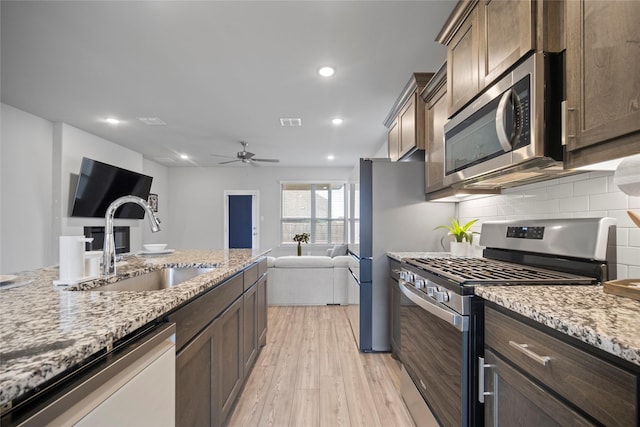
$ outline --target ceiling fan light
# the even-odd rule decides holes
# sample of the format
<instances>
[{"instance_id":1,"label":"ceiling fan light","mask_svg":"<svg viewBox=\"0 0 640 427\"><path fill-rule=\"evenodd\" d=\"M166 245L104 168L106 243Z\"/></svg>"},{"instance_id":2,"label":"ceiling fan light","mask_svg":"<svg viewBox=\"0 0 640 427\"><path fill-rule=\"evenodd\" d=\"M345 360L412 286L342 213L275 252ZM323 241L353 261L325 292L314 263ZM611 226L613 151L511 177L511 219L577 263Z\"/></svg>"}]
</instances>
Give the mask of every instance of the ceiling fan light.
<instances>
[{"instance_id":1,"label":"ceiling fan light","mask_svg":"<svg viewBox=\"0 0 640 427\"><path fill-rule=\"evenodd\" d=\"M332 124L337 126L342 124L343 123L343 119L341 118L334 118L331 120Z\"/></svg>"}]
</instances>

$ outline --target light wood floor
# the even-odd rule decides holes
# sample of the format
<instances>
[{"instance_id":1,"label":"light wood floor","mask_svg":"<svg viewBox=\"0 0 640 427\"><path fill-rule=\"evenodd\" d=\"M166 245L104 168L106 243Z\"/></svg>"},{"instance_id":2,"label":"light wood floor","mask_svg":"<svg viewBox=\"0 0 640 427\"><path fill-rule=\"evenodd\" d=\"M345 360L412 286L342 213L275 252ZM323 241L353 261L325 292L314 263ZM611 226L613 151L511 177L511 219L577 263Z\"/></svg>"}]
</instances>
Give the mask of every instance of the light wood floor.
<instances>
[{"instance_id":1,"label":"light wood floor","mask_svg":"<svg viewBox=\"0 0 640 427\"><path fill-rule=\"evenodd\" d=\"M268 333L267 344L262 350L228 424L234 427L267 426L281 427L285 426L300 427L375 426L414 427L413 423L401 399L399 391L399 363L388 354L365 354L358 352L348 321L345 307L337 306L307 307L268 307Z\"/></svg>"}]
</instances>

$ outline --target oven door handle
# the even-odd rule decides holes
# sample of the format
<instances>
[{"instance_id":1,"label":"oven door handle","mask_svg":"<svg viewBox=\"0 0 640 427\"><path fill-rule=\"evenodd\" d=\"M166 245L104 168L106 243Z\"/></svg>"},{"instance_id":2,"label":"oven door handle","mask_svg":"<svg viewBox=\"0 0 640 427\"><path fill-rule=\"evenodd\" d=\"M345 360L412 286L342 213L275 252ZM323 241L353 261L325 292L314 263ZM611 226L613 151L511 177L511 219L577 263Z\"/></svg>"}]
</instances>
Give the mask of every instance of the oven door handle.
<instances>
[{"instance_id":1,"label":"oven door handle","mask_svg":"<svg viewBox=\"0 0 640 427\"><path fill-rule=\"evenodd\" d=\"M430 313L445 321L460 331L465 333L468 329L468 320L466 317L442 308L419 295L416 291L408 287L404 283L400 282L398 284L401 291L406 297L421 308Z\"/></svg>"}]
</instances>

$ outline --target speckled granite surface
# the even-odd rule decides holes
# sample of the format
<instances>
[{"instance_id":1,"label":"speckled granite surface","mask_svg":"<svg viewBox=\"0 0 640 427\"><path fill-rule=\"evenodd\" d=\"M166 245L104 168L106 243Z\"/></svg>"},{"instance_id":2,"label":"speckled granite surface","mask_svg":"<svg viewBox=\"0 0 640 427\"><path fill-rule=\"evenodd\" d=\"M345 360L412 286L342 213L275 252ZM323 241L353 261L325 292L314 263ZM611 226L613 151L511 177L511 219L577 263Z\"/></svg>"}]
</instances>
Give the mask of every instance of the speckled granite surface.
<instances>
[{"instance_id":1,"label":"speckled granite surface","mask_svg":"<svg viewBox=\"0 0 640 427\"><path fill-rule=\"evenodd\" d=\"M447 257L451 256L449 252L387 252L387 256L400 262L402 262L406 259L413 258L418 258L441 257Z\"/></svg>"},{"instance_id":2,"label":"speckled granite surface","mask_svg":"<svg viewBox=\"0 0 640 427\"><path fill-rule=\"evenodd\" d=\"M90 356L104 349L110 344L163 315L176 307L242 269L270 251L233 249L229 250L181 250L169 255L133 256L125 258L126 265L117 267L117 278L111 278L109 282L141 274L163 267L218 267L213 271L194 278L173 288L158 291L136 292L103 292L90 290L104 284L104 280L89 281L77 286L87 291L54 286L51 282L58 278L59 273L56 267L47 268L18 274L18 281L32 282L19 287L0 289L0 406L8 402L81 362Z\"/></svg>"},{"instance_id":3,"label":"speckled granite surface","mask_svg":"<svg viewBox=\"0 0 640 427\"><path fill-rule=\"evenodd\" d=\"M493 286L475 287L475 293L483 298L614 355L640 366L640 301L604 293L602 286Z\"/></svg>"}]
</instances>

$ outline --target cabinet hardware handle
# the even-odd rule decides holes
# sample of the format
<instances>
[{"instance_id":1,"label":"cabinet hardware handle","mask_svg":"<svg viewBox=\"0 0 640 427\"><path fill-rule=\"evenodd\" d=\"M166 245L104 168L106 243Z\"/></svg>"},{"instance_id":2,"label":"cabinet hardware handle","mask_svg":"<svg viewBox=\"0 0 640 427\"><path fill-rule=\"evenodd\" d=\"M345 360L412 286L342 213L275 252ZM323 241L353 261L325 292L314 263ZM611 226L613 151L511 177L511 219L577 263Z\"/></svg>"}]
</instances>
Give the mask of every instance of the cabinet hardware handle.
<instances>
[{"instance_id":1,"label":"cabinet hardware handle","mask_svg":"<svg viewBox=\"0 0 640 427\"><path fill-rule=\"evenodd\" d=\"M551 359L549 356L541 356L534 352L528 348L528 344L520 344L513 341L509 341L509 345L527 356L543 366L547 366Z\"/></svg>"},{"instance_id":2,"label":"cabinet hardware handle","mask_svg":"<svg viewBox=\"0 0 640 427\"><path fill-rule=\"evenodd\" d=\"M577 108L569 107L568 105L568 101L565 100L561 102L561 145L565 146L568 140L577 138L575 132L572 134L568 134L569 132L568 128L569 112L575 112Z\"/></svg>"},{"instance_id":3,"label":"cabinet hardware handle","mask_svg":"<svg viewBox=\"0 0 640 427\"><path fill-rule=\"evenodd\" d=\"M479 357L478 360L478 400L481 404L485 402L485 396L490 396L495 394L492 392L487 392L484 390L485 386L485 368L491 368L496 366L492 364L484 364L485 360L483 357Z\"/></svg>"}]
</instances>

